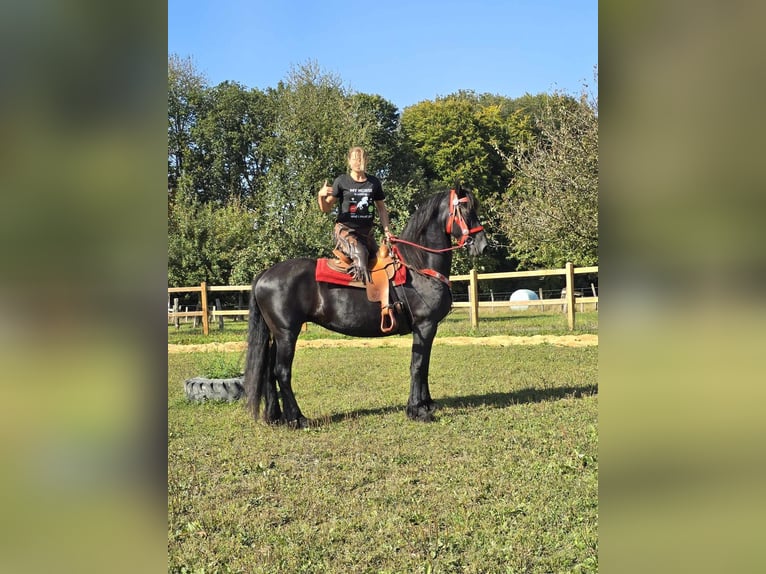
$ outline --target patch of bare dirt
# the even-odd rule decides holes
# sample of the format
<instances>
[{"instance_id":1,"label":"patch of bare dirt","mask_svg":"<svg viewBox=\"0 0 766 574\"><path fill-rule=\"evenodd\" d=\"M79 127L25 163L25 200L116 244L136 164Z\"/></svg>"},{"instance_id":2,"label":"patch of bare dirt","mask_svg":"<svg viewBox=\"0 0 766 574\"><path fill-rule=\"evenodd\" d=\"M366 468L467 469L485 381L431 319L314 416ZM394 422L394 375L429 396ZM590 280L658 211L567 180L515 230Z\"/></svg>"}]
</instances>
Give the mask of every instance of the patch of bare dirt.
<instances>
[{"instance_id":1,"label":"patch of bare dirt","mask_svg":"<svg viewBox=\"0 0 766 574\"><path fill-rule=\"evenodd\" d=\"M515 336L461 337L452 337L438 338L434 341L434 345L446 345L459 346L473 345L496 346L502 347L514 345L531 345L547 343L560 346L577 347L598 345L598 335L588 334L581 335L563 335L559 336L549 335ZM345 347L411 347L411 336L363 339L332 339L298 340L297 348ZM233 352L246 350L246 342L236 342L180 345L176 344L168 344L168 353L211 352Z\"/></svg>"}]
</instances>

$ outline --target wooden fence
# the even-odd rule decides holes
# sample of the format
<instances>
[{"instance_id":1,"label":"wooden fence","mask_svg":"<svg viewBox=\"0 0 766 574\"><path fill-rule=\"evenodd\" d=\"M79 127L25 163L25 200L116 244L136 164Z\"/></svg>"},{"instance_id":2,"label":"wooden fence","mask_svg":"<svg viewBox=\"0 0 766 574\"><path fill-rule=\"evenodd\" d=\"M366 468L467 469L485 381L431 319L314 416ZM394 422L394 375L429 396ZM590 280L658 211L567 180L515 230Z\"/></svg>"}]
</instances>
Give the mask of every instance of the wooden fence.
<instances>
[{"instance_id":1,"label":"wooden fence","mask_svg":"<svg viewBox=\"0 0 766 574\"><path fill-rule=\"evenodd\" d=\"M477 329L479 321L479 309L491 307L524 306L529 307L559 305L566 314L569 330L575 330L576 305L591 304L598 308L598 294L588 297L579 295L574 288L574 275L579 274L598 274L598 266L582 267L575 268L570 262L562 269L489 273L478 273L475 269L466 275L457 275L449 277L452 282L468 281L468 302L453 302L453 307L468 307L472 327ZM209 286L203 281L198 287L168 287L168 321L178 324L179 318L192 317L201 319L203 333L208 336L210 320L218 320L220 328L223 328L223 316L248 316L248 309L222 310L220 303L210 306L208 302L215 292L249 292L252 285L216 286ZM549 276L563 275L565 279L565 288L561 298L517 301L480 301L478 285L479 281L486 280ZM177 297L170 306L171 293L199 293L199 308L192 311L180 311Z\"/></svg>"},{"instance_id":2,"label":"wooden fence","mask_svg":"<svg viewBox=\"0 0 766 574\"><path fill-rule=\"evenodd\" d=\"M527 300L517 302L497 301L482 302L479 300L478 281L485 280L564 275L565 279L565 296L556 303L562 304L567 316L569 330L574 330L575 322L576 304L591 303L598 307L598 296L588 297L577 296L577 292L574 288L574 274L598 274L598 266L584 267L575 268L570 262L562 269L490 273L479 273L474 269L467 275L458 275L449 277L452 282L461 281L469 281L468 291L469 301L461 303L453 303L453 307L468 307L472 327L477 329L479 320L479 308L484 307L490 307L514 305L533 306L542 306L551 305L551 299Z\"/></svg>"}]
</instances>

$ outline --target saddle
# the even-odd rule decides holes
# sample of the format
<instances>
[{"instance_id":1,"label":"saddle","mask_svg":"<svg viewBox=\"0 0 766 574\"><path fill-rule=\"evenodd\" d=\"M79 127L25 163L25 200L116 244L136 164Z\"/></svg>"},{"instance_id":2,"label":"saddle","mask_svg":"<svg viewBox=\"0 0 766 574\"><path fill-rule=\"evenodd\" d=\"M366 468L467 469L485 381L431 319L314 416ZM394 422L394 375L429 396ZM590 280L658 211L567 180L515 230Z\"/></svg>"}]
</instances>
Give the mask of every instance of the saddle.
<instances>
[{"instance_id":1,"label":"saddle","mask_svg":"<svg viewBox=\"0 0 766 574\"><path fill-rule=\"evenodd\" d=\"M333 252L337 259L326 259L318 261L317 270L317 280L332 281L325 276L320 276L320 262L324 261L328 269L343 275L346 279L341 283L353 287L366 288L368 301L381 303L381 332L388 334L395 330L397 326L395 311L401 310L401 303L397 302L392 303L390 293L391 281L397 277L396 285L405 282L401 276L404 269L400 262L391 257L388 247L384 243L379 249L376 255L370 258L368 266L372 279L365 284L360 281L352 280L349 275L349 269L354 262L337 248Z\"/></svg>"}]
</instances>

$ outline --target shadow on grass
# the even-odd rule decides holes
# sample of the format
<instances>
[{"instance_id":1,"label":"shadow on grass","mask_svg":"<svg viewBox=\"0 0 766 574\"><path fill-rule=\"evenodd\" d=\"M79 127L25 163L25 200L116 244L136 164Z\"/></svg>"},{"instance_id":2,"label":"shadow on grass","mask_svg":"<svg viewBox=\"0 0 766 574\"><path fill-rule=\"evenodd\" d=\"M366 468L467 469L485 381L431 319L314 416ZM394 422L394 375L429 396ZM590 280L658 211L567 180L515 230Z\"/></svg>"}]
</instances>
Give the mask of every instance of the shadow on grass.
<instances>
[{"instance_id":1,"label":"shadow on grass","mask_svg":"<svg viewBox=\"0 0 766 574\"><path fill-rule=\"evenodd\" d=\"M321 426L327 424L334 424L353 419L370 416L383 416L398 412L404 412L405 405L399 406L391 406L363 409L358 409L341 413L337 413L332 415L327 415L311 421L311 425Z\"/></svg>"},{"instance_id":2,"label":"shadow on grass","mask_svg":"<svg viewBox=\"0 0 766 574\"><path fill-rule=\"evenodd\" d=\"M441 406L453 408L468 408L486 406L497 408L504 408L512 405L552 401L567 398L580 398L584 396L591 396L597 394L598 388L596 384L573 387L560 387L544 389L529 388L507 393L489 393L478 395L459 396L442 398L438 401Z\"/></svg>"},{"instance_id":3,"label":"shadow on grass","mask_svg":"<svg viewBox=\"0 0 766 574\"><path fill-rule=\"evenodd\" d=\"M447 397L442 398L436 401L438 408L473 408L480 407L503 408L518 404L535 403L559 400L567 398L579 398L586 396L596 395L598 391L598 386L594 384L575 387L560 387L545 389L530 388L507 393L489 393L478 395ZM405 411L405 404L398 406L390 406L374 408L358 409L317 418L310 421L310 426L314 427L337 423L352 419L369 416L382 416Z\"/></svg>"}]
</instances>

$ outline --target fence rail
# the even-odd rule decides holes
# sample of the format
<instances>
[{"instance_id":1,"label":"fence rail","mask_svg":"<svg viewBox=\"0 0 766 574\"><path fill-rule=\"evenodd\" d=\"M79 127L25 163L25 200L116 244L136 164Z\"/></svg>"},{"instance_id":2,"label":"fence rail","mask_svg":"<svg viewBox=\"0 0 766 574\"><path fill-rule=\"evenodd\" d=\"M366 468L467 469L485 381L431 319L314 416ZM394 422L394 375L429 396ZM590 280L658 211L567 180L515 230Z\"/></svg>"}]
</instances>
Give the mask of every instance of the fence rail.
<instances>
[{"instance_id":1,"label":"fence rail","mask_svg":"<svg viewBox=\"0 0 766 574\"><path fill-rule=\"evenodd\" d=\"M452 302L455 308L468 307L472 328L478 328L479 308L489 308L514 306L543 307L557 306L566 313L569 330L575 330L576 305L595 304L597 309L599 297L595 294L591 297L578 296L574 288L574 274L598 274L598 266L579 267L575 268L570 262L564 268L543 270L490 273L479 273L474 269L468 274L450 276L450 282L468 281L468 302ZM248 316L249 310L245 309L224 310L219 303L210 307L208 303L208 293L225 292L249 292L252 285L209 286L203 281L199 286L187 287L168 287L168 322L175 321L177 326L179 318L201 318L203 334L209 335L209 323L217 319L222 330L224 316ZM478 286L479 281L532 277L552 276L563 275L565 279L565 294L559 299L546 299L515 301L480 301ZM171 293L199 293L199 309L192 311L180 311L177 297L170 306Z\"/></svg>"}]
</instances>

